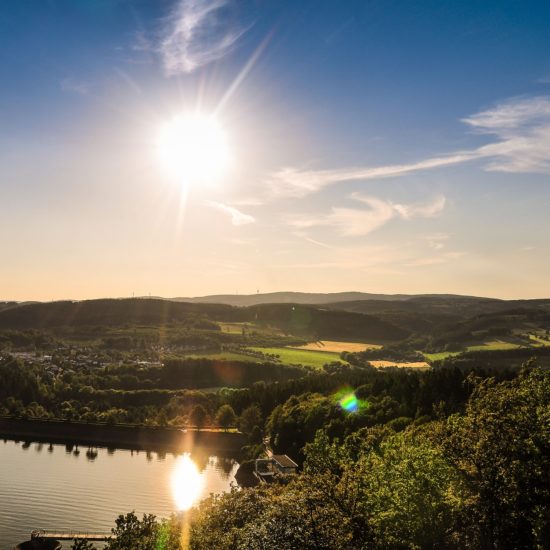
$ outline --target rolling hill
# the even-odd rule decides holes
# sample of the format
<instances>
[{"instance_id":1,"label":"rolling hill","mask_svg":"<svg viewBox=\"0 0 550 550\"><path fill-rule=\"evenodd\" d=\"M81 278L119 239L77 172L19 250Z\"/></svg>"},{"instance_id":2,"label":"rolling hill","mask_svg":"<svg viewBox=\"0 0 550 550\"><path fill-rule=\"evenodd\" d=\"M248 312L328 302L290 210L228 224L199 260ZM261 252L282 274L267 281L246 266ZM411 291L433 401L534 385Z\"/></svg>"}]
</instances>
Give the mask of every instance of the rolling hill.
<instances>
[{"instance_id":1,"label":"rolling hill","mask_svg":"<svg viewBox=\"0 0 550 550\"><path fill-rule=\"evenodd\" d=\"M242 322L271 325L291 334L316 338L328 338L370 341L396 341L408 337L409 331L371 315L335 310L300 304L265 304L247 307L239 307L222 304L177 302L159 299L132 298L128 299L106 299L75 302L71 301L25 304L0 311L0 329L48 329L56 327L140 325L163 325L183 322L200 317L213 321Z\"/></svg>"}]
</instances>

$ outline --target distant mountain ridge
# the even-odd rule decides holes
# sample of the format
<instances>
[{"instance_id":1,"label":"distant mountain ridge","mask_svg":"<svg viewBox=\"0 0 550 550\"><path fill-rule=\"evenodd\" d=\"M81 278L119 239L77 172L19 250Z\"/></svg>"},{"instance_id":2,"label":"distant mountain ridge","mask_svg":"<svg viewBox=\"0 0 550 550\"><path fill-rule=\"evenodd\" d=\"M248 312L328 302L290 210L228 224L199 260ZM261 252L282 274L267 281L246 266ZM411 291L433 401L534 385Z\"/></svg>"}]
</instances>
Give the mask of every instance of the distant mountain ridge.
<instances>
[{"instance_id":1,"label":"distant mountain ridge","mask_svg":"<svg viewBox=\"0 0 550 550\"><path fill-rule=\"evenodd\" d=\"M244 295L230 294L209 295L200 297L182 297L168 298L172 301L198 303L216 303L237 306L246 306L266 304L295 303L313 305L318 305L347 302L354 302L368 300L391 301L405 301L420 298L438 298L451 300L456 299L489 300L502 301L498 299L448 294L383 294L359 292L355 291L331 293L320 293L292 292L284 292L262 293Z\"/></svg>"},{"instance_id":2,"label":"distant mountain ridge","mask_svg":"<svg viewBox=\"0 0 550 550\"><path fill-rule=\"evenodd\" d=\"M328 293L315 293L288 291L248 294L219 294L191 297L138 296L134 299L146 299L173 302L201 303L206 304L220 304L243 307L264 304L279 304L332 305L339 304L352 306L352 302L361 309L359 304L367 302L413 302L434 303L444 301L448 303L480 303L496 305L500 304L506 307L516 307L521 304L528 306L536 306L549 302L550 298L516 299L511 300L478 296L454 294L386 294L351 291ZM83 300L66 299L46 302L34 301L26 301L0 300L0 310L28 304L66 302L80 302L93 301L93 299ZM129 297L120 297L118 298L102 298L106 300L125 300Z\"/></svg>"}]
</instances>

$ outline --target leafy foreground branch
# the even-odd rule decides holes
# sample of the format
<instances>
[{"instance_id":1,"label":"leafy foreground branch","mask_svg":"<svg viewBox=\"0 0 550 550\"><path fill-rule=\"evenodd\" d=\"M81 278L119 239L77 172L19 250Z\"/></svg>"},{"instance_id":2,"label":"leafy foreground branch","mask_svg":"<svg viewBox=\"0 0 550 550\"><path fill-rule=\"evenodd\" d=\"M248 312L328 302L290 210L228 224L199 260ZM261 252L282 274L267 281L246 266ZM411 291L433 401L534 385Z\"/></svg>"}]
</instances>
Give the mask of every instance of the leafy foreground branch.
<instances>
[{"instance_id":1,"label":"leafy foreground branch","mask_svg":"<svg viewBox=\"0 0 550 550\"><path fill-rule=\"evenodd\" d=\"M150 515L140 521L132 514L119 518L114 532L119 537L108 544L107 548L150 550L182 548L183 544L193 550L212 549L249 550L275 548L283 550L308 549L397 549L404 548L542 549L550 547L550 373L535 369L530 372L524 370L515 380L497 383L492 380L469 380L476 386L463 415L454 415L399 432L387 425L360 429L341 442L320 431L313 442L306 445L303 472L286 484L239 490L205 499L191 514L188 538L178 517L159 523Z\"/></svg>"}]
</instances>

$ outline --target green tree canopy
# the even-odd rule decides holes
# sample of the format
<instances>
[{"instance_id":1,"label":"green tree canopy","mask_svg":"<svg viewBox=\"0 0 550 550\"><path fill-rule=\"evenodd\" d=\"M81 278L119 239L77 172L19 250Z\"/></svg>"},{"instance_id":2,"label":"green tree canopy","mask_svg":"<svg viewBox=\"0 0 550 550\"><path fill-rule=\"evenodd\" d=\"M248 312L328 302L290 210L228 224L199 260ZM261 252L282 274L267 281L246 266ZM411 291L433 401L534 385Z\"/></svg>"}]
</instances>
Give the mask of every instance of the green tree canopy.
<instances>
[{"instance_id":1,"label":"green tree canopy","mask_svg":"<svg viewBox=\"0 0 550 550\"><path fill-rule=\"evenodd\" d=\"M218 410L216 416L216 424L224 428L227 428L235 425L236 420L236 416L234 411L232 407L227 404L223 404Z\"/></svg>"}]
</instances>

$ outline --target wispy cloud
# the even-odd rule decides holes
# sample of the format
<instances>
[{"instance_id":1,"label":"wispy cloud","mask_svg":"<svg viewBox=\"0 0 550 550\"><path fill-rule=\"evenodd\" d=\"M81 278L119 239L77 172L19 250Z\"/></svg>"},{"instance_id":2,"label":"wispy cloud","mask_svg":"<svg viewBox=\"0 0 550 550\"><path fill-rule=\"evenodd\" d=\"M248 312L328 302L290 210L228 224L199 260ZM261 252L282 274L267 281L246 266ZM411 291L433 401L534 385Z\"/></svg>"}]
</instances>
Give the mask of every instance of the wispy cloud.
<instances>
[{"instance_id":1,"label":"wispy cloud","mask_svg":"<svg viewBox=\"0 0 550 550\"><path fill-rule=\"evenodd\" d=\"M60 83L60 87L62 91L67 93L71 93L83 96L87 95L90 91L90 87L88 83L76 79L72 77L67 77L62 79Z\"/></svg>"},{"instance_id":2,"label":"wispy cloud","mask_svg":"<svg viewBox=\"0 0 550 550\"><path fill-rule=\"evenodd\" d=\"M320 190L325 187L339 182L366 180L400 176L419 171L459 164L478 157L475 153L466 151L447 156L428 159L414 163L382 166L377 167L349 168L333 170L302 170L290 167L282 169L269 177L266 183L273 197L281 196L290 197L302 197Z\"/></svg>"},{"instance_id":3,"label":"wispy cloud","mask_svg":"<svg viewBox=\"0 0 550 550\"><path fill-rule=\"evenodd\" d=\"M438 216L444 209L446 200L444 196L439 196L427 203L400 204L355 193L349 197L367 206L369 208L351 208L333 207L330 213L322 216L297 218L286 220L290 225L299 229L304 229L321 226L328 226L336 228L339 233L344 236L364 236L381 227L394 218L400 218L406 220Z\"/></svg>"},{"instance_id":4,"label":"wispy cloud","mask_svg":"<svg viewBox=\"0 0 550 550\"><path fill-rule=\"evenodd\" d=\"M550 98L546 97L535 97L533 98L515 99L500 103L495 107L462 119L468 125L479 130L484 133L491 133L507 135L509 131L513 130L539 122L547 123L550 116Z\"/></svg>"},{"instance_id":5,"label":"wispy cloud","mask_svg":"<svg viewBox=\"0 0 550 550\"><path fill-rule=\"evenodd\" d=\"M299 231L294 231L293 234L297 237L317 246L328 249L333 249L336 248L328 244L312 238L304 231L297 230Z\"/></svg>"},{"instance_id":6,"label":"wispy cloud","mask_svg":"<svg viewBox=\"0 0 550 550\"><path fill-rule=\"evenodd\" d=\"M360 181L403 176L416 172L448 167L475 160L486 159L485 170L492 171L535 173L550 173L550 96L527 98L517 98L498 104L493 108L466 117L462 121L477 133L481 133L493 137L493 142L471 150L457 151L405 164L395 164L372 167L358 167L329 170L312 170L289 167L279 170L267 178L266 183L271 198L284 197L303 197L337 183L353 181Z\"/></svg>"},{"instance_id":7,"label":"wispy cloud","mask_svg":"<svg viewBox=\"0 0 550 550\"><path fill-rule=\"evenodd\" d=\"M481 112L466 118L462 120L478 133L494 136L497 142L480 147L477 151L479 155L491 159L485 168L490 171L495 171L525 173L539 173L550 174L550 102L550 95L530 98L515 99L499 104L495 108Z\"/></svg>"},{"instance_id":8,"label":"wispy cloud","mask_svg":"<svg viewBox=\"0 0 550 550\"><path fill-rule=\"evenodd\" d=\"M256 221L254 217L250 215L246 214L231 206L222 203L214 202L209 202L208 205L230 216L231 217L231 221L234 226L240 226L250 224Z\"/></svg>"},{"instance_id":9,"label":"wispy cloud","mask_svg":"<svg viewBox=\"0 0 550 550\"><path fill-rule=\"evenodd\" d=\"M420 217L423 218L428 218L438 216L443 210L446 203L445 196L441 195L427 203L397 204L393 205L395 209L402 218L407 220Z\"/></svg>"},{"instance_id":10,"label":"wispy cloud","mask_svg":"<svg viewBox=\"0 0 550 550\"><path fill-rule=\"evenodd\" d=\"M224 8L228 7L230 0L180 0L177 4L168 18L165 33L160 43L159 48L163 61L165 72L168 76L184 73L191 73L196 69L223 57L235 46L237 42L247 30L227 25L227 20L222 17Z\"/></svg>"}]
</instances>

